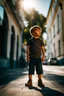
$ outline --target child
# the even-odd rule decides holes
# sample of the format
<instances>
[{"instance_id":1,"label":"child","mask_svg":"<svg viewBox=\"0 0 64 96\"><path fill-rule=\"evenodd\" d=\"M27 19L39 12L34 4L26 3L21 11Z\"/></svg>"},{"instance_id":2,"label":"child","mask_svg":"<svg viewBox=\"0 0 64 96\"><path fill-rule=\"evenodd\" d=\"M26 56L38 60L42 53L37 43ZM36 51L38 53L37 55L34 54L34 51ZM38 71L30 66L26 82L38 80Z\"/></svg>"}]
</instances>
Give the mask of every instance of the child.
<instances>
[{"instance_id":1,"label":"child","mask_svg":"<svg viewBox=\"0 0 64 96\"><path fill-rule=\"evenodd\" d=\"M38 75L38 86L43 87L44 87L44 85L42 81L42 76L43 72L41 60L44 61L45 59L44 49L44 45L43 40L39 38L41 34L42 30L40 26L36 25L30 28L30 33L32 36L33 37L29 39L27 43L27 60L29 63L29 79L27 83L25 85L29 87L32 86L32 76L34 73L34 69L36 65L36 71ZM41 54L42 52L42 56Z\"/></svg>"}]
</instances>

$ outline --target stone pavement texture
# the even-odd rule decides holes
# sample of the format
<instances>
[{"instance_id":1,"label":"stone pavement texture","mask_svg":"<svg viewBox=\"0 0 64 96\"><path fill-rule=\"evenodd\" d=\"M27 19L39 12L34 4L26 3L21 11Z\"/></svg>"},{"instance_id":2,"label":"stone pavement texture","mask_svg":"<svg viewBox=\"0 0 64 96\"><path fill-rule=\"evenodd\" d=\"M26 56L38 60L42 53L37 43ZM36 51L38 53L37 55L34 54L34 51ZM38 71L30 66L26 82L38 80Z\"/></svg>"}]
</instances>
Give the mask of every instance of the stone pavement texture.
<instances>
[{"instance_id":1,"label":"stone pavement texture","mask_svg":"<svg viewBox=\"0 0 64 96\"><path fill-rule=\"evenodd\" d=\"M0 88L0 96L64 96L64 87L56 82L55 83L55 79L56 78L52 77L51 76L52 80L48 80L48 75L49 73L45 71L44 73L43 80L43 81L45 85L45 87L43 88L38 87L37 85L38 81L37 83L38 80L37 75L34 75L33 78L33 86L30 88L26 87L25 84L27 82L28 78L28 71L25 69L17 69L15 73L15 71L11 71L10 69L9 73L10 78L14 77L14 79L9 81L10 82L1 85ZM5 76L9 75L7 74L8 73L4 74L4 79L5 77L8 78ZM3 72L0 76L2 77L0 78L3 78L3 74L2 76Z\"/></svg>"}]
</instances>

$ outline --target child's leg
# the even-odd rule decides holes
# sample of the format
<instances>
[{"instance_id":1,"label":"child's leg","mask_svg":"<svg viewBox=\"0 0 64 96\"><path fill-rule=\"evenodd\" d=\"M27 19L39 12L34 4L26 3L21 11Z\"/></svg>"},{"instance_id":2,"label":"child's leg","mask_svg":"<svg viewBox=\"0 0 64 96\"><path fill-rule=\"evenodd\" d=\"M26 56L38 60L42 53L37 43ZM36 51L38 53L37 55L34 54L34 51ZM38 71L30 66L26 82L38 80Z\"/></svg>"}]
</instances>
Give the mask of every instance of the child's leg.
<instances>
[{"instance_id":1,"label":"child's leg","mask_svg":"<svg viewBox=\"0 0 64 96\"><path fill-rule=\"evenodd\" d=\"M29 74L29 79L27 83L24 85L28 86L32 86L32 74Z\"/></svg>"},{"instance_id":2,"label":"child's leg","mask_svg":"<svg viewBox=\"0 0 64 96\"><path fill-rule=\"evenodd\" d=\"M42 74L38 75L38 86L43 87L44 87L44 85L42 81Z\"/></svg>"},{"instance_id":3,"label":"child's leg","mask_svg":"<svg viewBox=\"0 0 64 96\"><path fill-rule=\"evenodd\" d=\"M32 74L29 74L29 80L32 80Z\"/></svg>"},{"instance_id":4,"label":"child's leg","mask_svg":"<svg viewBox=\"0 0 64 96\"><path fill-rule=\"evenodd\" d=\"M40 74L39 76L38 74L38 79L42 79L42 74Z\"/></svg>"},{"instance_id":5,"label":"child's leg","mask_svg":"<svg viewBox=\"0 0 64 96\"><path fill-rule=\"evenodd\" d=\"M28 86L32 86L32 74L34 74L34 59L31 59L29 65L29 74L28 77L29 79L28 82L24 85Z\"/></svg>"}]
</instances>

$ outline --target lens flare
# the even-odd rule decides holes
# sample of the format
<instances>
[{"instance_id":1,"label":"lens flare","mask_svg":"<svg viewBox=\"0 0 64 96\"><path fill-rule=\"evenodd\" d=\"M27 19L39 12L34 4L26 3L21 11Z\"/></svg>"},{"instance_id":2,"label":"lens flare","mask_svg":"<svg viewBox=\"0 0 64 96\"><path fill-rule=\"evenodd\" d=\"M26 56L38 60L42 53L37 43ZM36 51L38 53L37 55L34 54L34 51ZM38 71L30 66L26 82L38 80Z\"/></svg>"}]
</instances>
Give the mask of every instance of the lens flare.
<instances>
[{"instance_id":1,"label":"lens flare","mask_svg":"<svg viewBox=\"0 0 64 96\"><path fill-rule=\"evenodd\" d=\"M23 5L25 10L28 9L32 9L34 6L33 0L24 0Z\"/></svg>"}]
</instances>

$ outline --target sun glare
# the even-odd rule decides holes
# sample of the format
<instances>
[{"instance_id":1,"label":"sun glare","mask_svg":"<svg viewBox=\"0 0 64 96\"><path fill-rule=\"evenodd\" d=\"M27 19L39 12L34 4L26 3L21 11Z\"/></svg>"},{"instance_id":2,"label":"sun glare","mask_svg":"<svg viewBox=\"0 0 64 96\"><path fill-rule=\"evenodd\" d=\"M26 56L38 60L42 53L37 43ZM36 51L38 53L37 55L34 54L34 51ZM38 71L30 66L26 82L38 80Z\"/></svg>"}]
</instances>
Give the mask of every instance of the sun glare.
<instances>
[{"instance_id":1,"label":"sun glare","mask_svg":"<svg viewBox=\"0 0 64 96\"><path fill-rule=\"evenodd\" d=\"M43 37L45 41L47 38L47 34L45 33L43 33Z\"/></svg>"},{"instance_id":2,"label":"sun glare","mask_svg":"<svg viewBox=\"0 0 64 96\"><path fill-rule=\"evenodd\" d=\"M28 9L32 9L34 6L33 0L24 0L23 5L25 10Z\"/></svg>"}]
</instances>

